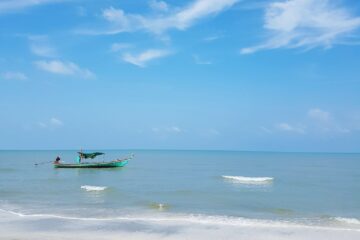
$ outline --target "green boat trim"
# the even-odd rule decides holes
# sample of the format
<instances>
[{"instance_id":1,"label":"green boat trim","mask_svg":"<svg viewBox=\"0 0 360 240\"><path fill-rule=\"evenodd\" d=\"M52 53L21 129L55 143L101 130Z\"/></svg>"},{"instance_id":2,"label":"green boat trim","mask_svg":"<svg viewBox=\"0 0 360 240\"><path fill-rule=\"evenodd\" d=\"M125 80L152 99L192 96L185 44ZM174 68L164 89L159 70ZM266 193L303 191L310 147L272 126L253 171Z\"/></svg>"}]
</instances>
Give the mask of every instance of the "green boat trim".
<instances>
[{"instance_id":1,"label":"green boat trim","mask_svg":"<svg viewBox=\"0 0 360 240\"><path fill-rule=\"evenodd\" d=\"M55 163L54 162L54 167L57 168L110 168L121 167L125 166L128 162L128 160L132 159L132 157L129 157L124 159L111 161L109 162L85 162L77 164Z\"/></svg>"}]
</instances>

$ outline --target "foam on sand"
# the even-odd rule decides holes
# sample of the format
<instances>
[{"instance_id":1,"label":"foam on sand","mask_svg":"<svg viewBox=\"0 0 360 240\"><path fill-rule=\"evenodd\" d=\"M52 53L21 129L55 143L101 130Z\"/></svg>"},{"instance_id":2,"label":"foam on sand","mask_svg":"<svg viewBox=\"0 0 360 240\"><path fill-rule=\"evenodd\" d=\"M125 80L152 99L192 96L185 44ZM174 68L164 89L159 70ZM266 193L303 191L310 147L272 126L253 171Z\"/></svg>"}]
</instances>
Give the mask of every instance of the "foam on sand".
<instances>
[{"instance_id":1,"label":"foam on sand","mask_svg":"<svg viewBox=\"0 0 360 240\"><path fill-rule=\"evenodd\" d=\"M353 224L360 225L360 220L355 218L347 218L339 217L335 217L334 219L339 222L345 223L348 224Z\"/></svg>"},{"instance_id":2,"label":"foam on sand","mask_svg":"<svg viewBox=\"0 0 360 240\"><path fill-rule=\"evenodd\" d=\"M102 191L108 188L105 186L96 186L84 185L80 187L82 188L80 189L83 189L87 191Z\"/></svg>"},{"instance_id":3,"label":"foam on sand","mask_svg":"<svg viewBox=\"0 0 360 240\"><path fill-rule=\"evenodd\" d=\"M0 212L24 218L52 219L75 220L87 222L140 222L174 224L195 224L206 225L223 226L246 227L254 227L297 228L317 229L338 230L347 230L349 231L354 230L360 233L360 228L356 227L354 228L350 227L355 223L360 223L358 219L334 217L335 221L341 221L351 228L344 228L344 225L337 225L339 226L314 225L313 222L309 222L309 224L289 221L258 219L217 215L189 214L173 214L175 213L158 215L148 215L144 214L138 215L127 215L111 217L91 217L69 216L50 214L31 214L10 210L0 209Z\"/></svg>"},{"instance_id":4,"label":"foam on sand","mask_svg":"<svg viewBox=\"0 0 360 240\"><path fill-rule=\"evenodd\" d=\"M272 183L274 179L273 177L253 177L235 176L229 176L223 175L222 177L227 180L229 180L236 183L245 184L253 184L257 185L268 184Z\"/></svg>"}]
</instances>

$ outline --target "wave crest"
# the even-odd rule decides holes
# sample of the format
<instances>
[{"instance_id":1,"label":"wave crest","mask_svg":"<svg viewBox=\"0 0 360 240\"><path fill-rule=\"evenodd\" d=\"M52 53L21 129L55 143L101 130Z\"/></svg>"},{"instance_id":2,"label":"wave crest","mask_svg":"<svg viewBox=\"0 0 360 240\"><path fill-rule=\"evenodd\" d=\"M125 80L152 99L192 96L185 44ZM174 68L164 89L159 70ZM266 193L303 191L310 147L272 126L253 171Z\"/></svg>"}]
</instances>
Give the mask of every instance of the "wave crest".
<instances>
[{"instance_id":1,"label":"wave crest","mask_svg":"<svg viewBox=\"0 0 360 240\"><path fill-rule=\"evenodd\" d=\"M272 177L253 177L235 176L231 176L223 175L222 177L225 179L230 180L237 183L246 184L259 184L257 185L265 184L269 184L273 182L274 178Z\"/></svg>"},{"instance_id":2,"label":"wave crest","mask_svg":"<svg viewBox=\"0 0 360 240\"><path fill-rule=\"evenodd\" d=\"M360 220L355 218L348 218L338 217L333 218L337 221L348 224L355 224L360 225Z\"/></svg>"},{"instance_id":3,"label":"wave crest","mask_svg":"<svg viewBox=\"0 0 360 240\"><path fill-rule=\"evenodd\" d=\"M117 221L134 222L142 222L164 224L184 224L188 223L193 224L223 226L248 227L260 227L283 228L287 228L291 227L295 228L333 230L343 230L360 232L360 228L351 225L360 223L359 219L351 218L334 217L333 219L347 224L343 225L329 225L331 226L323 225L315 225L311 222L308 223L304 222L274 220L258 219L253 219L240 217L236 217L216 215L188 214L167 214L155 216L143 215L126 215L119 217L111 217L107 218L95 217L65 216L50 214L28 214L15 211L2 209L0 207L0 212L17 216L23 218L35 218L44 219L50 218L68 220L76 220L88 222L88 221L111 222Z\"/></svg>"},{"instance_id":4,"label":"wave crest","mask_svg":"<svg viewBox=\"0 0 360 240\"><path fill-rule=\"evenodd\" d=\"M108 188L105 186L96 186L84 185L80 187L82 188L80 189L83 189L87 191L102 191Z\"/></svg>"}]
</instances>

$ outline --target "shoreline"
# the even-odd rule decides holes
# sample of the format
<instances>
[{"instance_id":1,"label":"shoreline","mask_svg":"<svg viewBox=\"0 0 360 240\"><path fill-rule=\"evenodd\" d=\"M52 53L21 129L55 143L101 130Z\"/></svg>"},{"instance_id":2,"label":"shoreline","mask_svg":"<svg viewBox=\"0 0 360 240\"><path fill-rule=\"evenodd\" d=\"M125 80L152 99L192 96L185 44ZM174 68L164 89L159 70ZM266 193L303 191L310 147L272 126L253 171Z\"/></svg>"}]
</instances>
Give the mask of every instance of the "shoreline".
<instances>
[{"instance_id":1,"label":"shoreline","mask_svg":"<svg viewBox=\"0 0 360 240\"><path fill-rule=\"evenodd\" d=\"M360 238L360 225L355 224L358 228L352 228L304 225L287 222L259 220L240 218L232 218L220 216L185 215L180 216L165 214L163 218L157 217L132 217L126 216L115 218L92 218L70 217L46 214L24 214L0 209L0 224L1 240L10 239L27 239L31 240L40 239L74 239L74 235L78 240L93 239L99 239L110 240L122 238L131 239L168 239L172 240L185 239L267 239L325 239L339 239L344 240Z\"/></svg>"},{"instance_id":2,"label":"shoreline","mask_svg":"<svg viewBox=\"0 0 360 240\"><path fill-rule=\"evenodd\" d=\"M171 223L188 223L206 225L210 225L243 226L276 227L281 228L288 228L286 227L297 228L322 229L327 230L360 231L360 220L353 218L332 217L328 219L336 220L341 225L313 225L287 220L281 220L259 219L218 215L192 214L178 214L180 213L164 214L160 217L157 212L157 217L146 215L141 216L137 215L126 215L119 217L98 218L90 217L64 216L52 214L25 214L9 210L0 209L0 211L5 215L10 215L22 219L33 220L46 219L75 221L86 222L139 222L158 223L160 224L164 222ZM344 227L345 224L351 225L347 227Z\"/></svg>"}]
</instances>

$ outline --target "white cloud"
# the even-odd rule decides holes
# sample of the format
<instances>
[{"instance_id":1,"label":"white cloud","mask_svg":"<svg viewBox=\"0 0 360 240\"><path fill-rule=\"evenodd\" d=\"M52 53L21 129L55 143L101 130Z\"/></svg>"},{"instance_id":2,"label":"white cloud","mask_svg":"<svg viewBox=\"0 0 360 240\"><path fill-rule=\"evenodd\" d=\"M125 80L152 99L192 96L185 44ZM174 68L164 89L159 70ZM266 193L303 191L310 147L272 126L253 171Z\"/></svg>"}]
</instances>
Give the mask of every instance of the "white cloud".
<instances>
[{"instance_id":1,"label":"white cloud","mask_svg":"<svg viewBox=\"0 0 360 240\"><path fill-rule=\"evenodd\" d=\"M306 134L304 133L313 134L327 135L336 134L345 134L350 133L354 130L356 130L349 121L345 119L339 120L332 116L330 112L317 108L313 108L308 110L306 116L308 117L302 120L299 124L295 125L286 122L280 123L275 125L273 129L278 131L293 132L293 133ZM271 133L272 129L264 128L266 127L260 127L264 132Z\"/></svg>"},{"instance_id":2,"label":"white cloud","mask_svg":"<svg viewBox=\"0 0 360 240\"><path fill-rule=\"evenodd\" d=\"M30 49L32 53L38 56L45 57L54 57L57 55L56 50L55 48L51 47L48 41L48 37L43 35L39 35L41 36L29 36L30 45Z\"/></svg>"},{"instance_id":3,"label":"white cloud","mask_svg":"<svg viewBox=\"0 0 360 240\"><path fill-rule=\"evenodd\" d=\"M194 62L199 65L210 65L213 63L210 61L201 59L198 55L193 55Z\"/></svg>"},{"instance_id":4,"label":"white cloud","mask_svg":"<svg viewBox=\"0 0 360 240\"><path fill-rule=\"evenodd\" d=\"M135 65L141 67L146 67L147 62L148 62L155 59L164 57L169 55L171 52L167 50L157 49L149 49L137 55L135 55L128 53L123 54L122 58L123 60L124 61Z\"/></svg>"},{"instance_id":5,"label":"white cloud","mask_svg":"<svg viewBox=\"0 0 360 240\"><path fill-rule=\"evenodd\" d=\"M168 4L164 1L151 0L150 2L149 0L149 6L154 10L159 11L163 11L165 12L169 10L169 8Z\"/></svg>"},{"instance_id":6,"label":"white cloud","mask_svg":"<svg viewBox=\"0 0 360 240\"><path fill-rule=\"evenodd\" d=\"M307 114L311 121L310 124L317 130L328 133L350 133L352 128L344 127L344 125L348 125L349 124L344 124L344 122L340 122L336 119L331 116L330 112L328 112L318 108L314 108L309 110Z\"/></svg>"},{"instance_id":7,"label":"white cloud","mask_svg":"<svg viewBox=\"0 0 360 240\"><path fill-rule=\"evenodd\" d=\"M32 44L31 46L30 44L30 48L33 54L44 57L52 57L56 56L56 52L55 49L49 46L36 44Z\"/></svg>"},{"instance_id":8,"label":"white cloud","mask_svg":"<svg viewBox=\"0 0 360 240\"><path fill-rule=\"evenodd\" d=\"M184 132L184 130L177 126L171 126L169 127L154 127L150 130L153 132L157 134L178 134Z\"/></svg>"},{"instance_id":9,"label":"white cloud","mask_svg":"<svg viewBox=\"0 0 360 240\"><path fill-rule=\"evenodd\" d=\"M52 118L45 122L38 122L37 125L42 128L50 128L50 129L62 127L64 124L61 120L55 117L52 117Z\"/></svg>"},{"instance_id":10,"label":"white cloud","mask_svg":"<svg viewBox=\"0 0 360 240\"><path fill-rule=\"evenodd\" d=\"M170 29L184 30L193 25L197 21L208 16L216 14L234 5L234 4L240 0L196 0L185 7L177 9L174 11L169 11L165 14L150 16L145 16L138 14L127 14L122 9L118 9L111 7L103 10L102 15L104 19L111 23L110 29L106 30L88 30L78 31L78 33L89 34L117 34L123 32L131 32L140 30L150 32L157 34L161 34Z\"/></svg>"},{"instance_id":11,"label":"white cloud","mask_svg":"<svg viewBox=\"0 0 360 240\"><path fill-rule=\"evenodd\" d=\"M2 78L6 79L7 80L26 80L29 78L26 75L20 72L5 72L2 74Z\"/></svg>"},{"instance_id":12,"label":"white cloud","mask_svg":"<svg viewBox=\"0 0 360 240\"><path fill-rule=\"evenodd\" d=\"M121 9L116 9L112 7L111 7L104 10L103 11L102 15L106 20L115 24L118 29L121 29L121 31L126 29L127 30L129 29L131 20L131 16L127 16L123 10Z\"/></svg>"},{"instance_id":13,"label":"white cloud","mask_svg":"<svg viewBox=\"0 0 360 240\"><path fill-rule=\"evenodd\" d=\"M223 35L213 35L211 36L206 37L202 40L206 42L211 42L219 39L223 37Z\"/></svg>"},{"instance_id":14,"label":"white cloud","mask_svg":"<svg viewBox=\"0 0 360 240\"><path fill-rule=\"evenodd\" d=\"M113 52L117 52L124 49L132 48L133 46L132 44L126 43L113 43L111 46L111 51Z\"/></svg>"},{"instance_id":15,"label":"white cloud","mask_svg":"<svg viewBox=\"0 0 360 240\"><path fill-rule=\"evenodd\" d=\"M330 113L326 111L317 108L313 108L308 111L308 116L312 119L318 121L326 122L330 121Z\"/></svg>"},{"instance_id":16,"label":"white cloud","mask_svg":"<svg viewBox=\"0 0 360 240\"><path fill-rule=\"evenodd\" d=\"M280 123L275 126L278 130L289 132L293 132L295 133L304 134L305 132L305 127L303 126L295 126L291 125L288 123Z\"/></svg>"},{"instance_id":17,"label":"white cloud","mask_svg":"<svg viewBox=\"0 0 360 240\"><path fill-rule=\"evenodd\" d=\"M274 132L268 128L264 127L265 126L260 126L260 129L264 132L270 134Z\"/></svg>"},{"instance_id":18,"label":"white cloud","mask_svg":"<svg viewBox=\"0 0 360 240\"><path fill-rule=\"evenodd\" d=\"M37 61L33 63L39 68L39 69L56 74L67 75L80 76L80 77L88 79L95 78L95 75L89 70L80 68L79 66L72 62L65 62L56 60L53 60L49 61Z\"/></svg>"},{"instance_id":19,"label":"white cloud","mask_svg":"<svg viewBox=\"0 0 360 240\"><path fill-rule=\"evenodd\" d=\"M214 15L235 4L238 0L197 0L193 2L193 3L186 7L173 14L166 16L153 19L148 19L142 22L144 28L150 31L158 34L163 32L169 29L174 28L180 30L184 30L191 26L197 21L210 15Z\"/></svg>"},{"instance_id":20,"label":"white cloud","mask_svg":"<svg viewBox=\"0 0 360 240\"><path fill-rule=\"evenodd\" d=\"M265 43L250 47L241 49L241 53L246 54L255 52L260 50L282 48L298 48L302 47L308 49L316 47L321 47L328 48L335 44L343 44L360 26L360 17L356 17L352 16L349 10L335 5L328 0L290 0L286 1L277 1L269 4L266 10L264 27L269 33L269 38Z\"/></svg>"},{"instance_id":21,"label":"white cloud","mask_svg":"<svg viewBox=\"0 0 360 240\"><path fill-rule=\"evenodd\" d=\"M63 122L57 118L54 117L50 119L50 124L54 126L62 126L63 124Z\"/></svg>"},{"instance_id":22,"label":"white cloud","mask_svg":"<svg viewBox=\"0 0 360 240\"><path fill-rule=\"evenodd\" d=\"M174 126L166 128L166 131L172 133L179 133L183 131L178 127L176 126Z\"/></svg>"},{"instance_id":23,"label":"white cloud","mask_svg":"<svg viewBox=\"0 0 360 240\"><path fill-rule=\"evenodd\" d=\"M60 2L65 1L63 0L1 0L0 5L0 13L4 13L11 12L23 9L34 6L51 3Z\"/></svg>"}]
</instances>

